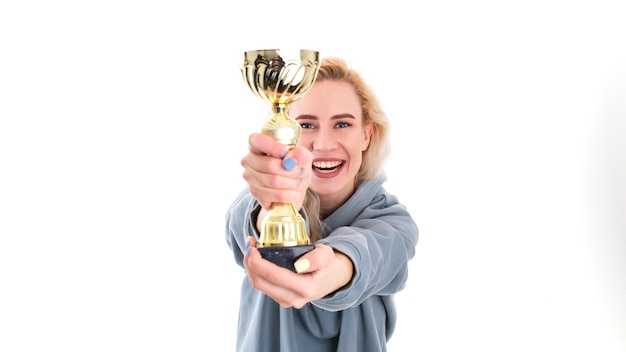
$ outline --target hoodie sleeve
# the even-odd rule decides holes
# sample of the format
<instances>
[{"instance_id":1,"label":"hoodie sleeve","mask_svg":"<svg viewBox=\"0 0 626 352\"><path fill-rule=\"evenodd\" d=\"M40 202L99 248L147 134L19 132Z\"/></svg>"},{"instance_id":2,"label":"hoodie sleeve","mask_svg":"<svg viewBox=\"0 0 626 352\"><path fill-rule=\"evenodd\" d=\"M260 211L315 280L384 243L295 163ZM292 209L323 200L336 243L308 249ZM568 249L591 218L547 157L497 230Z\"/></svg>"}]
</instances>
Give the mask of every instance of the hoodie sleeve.
<instances>
[{"instance_id":1,"label":"hoodie sleeve","mask_svg":"<svg viewBox=\"0 0 626 352\"><path fill-rule=\"evenodd\" d=\"M356 218L351 225L338 227L325 238L319 241L347 255L354 264L354 273L352 281L345 287L334 293L312 303L325 310L338 311L359 305L372 295L382 296L395 294L404 288L408 277L408 262L415 254L415 249L418 239L418 229L412 217L404 206L399 204L395 196L381 192Z\"/></svg>"},{"instance_id":2,"label":"hoodie sleeve","mask_svg":"<svg viewBox=\"0 0 626 352\"><path fill-rule=\"evenodd\" d=\"M247 188L238 195L229 208L226 214L226 240L227 244L232 251L237 264L243 267L243 262L247 236L254 236L258 238L258 234L256 230L256 220L261 208L258 202L249 192Z\"/></svg>"}]
</instances>

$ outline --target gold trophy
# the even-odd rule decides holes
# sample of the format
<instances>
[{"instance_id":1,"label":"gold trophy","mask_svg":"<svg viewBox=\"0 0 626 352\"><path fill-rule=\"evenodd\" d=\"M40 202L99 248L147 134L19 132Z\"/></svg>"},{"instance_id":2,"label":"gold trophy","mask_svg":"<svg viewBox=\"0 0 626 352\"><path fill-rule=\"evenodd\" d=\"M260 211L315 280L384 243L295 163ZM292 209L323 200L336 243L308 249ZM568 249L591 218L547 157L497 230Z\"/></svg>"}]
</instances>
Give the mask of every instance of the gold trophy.
<instances>
[{"instance_id":1,"label":"gold trophy","mask_svg":"<svg viewBox=\"0 0 626 352\"><path fill-rule=\"evenodd\" d=\"M301 132L301 127L295 120L288 115L289 104L303 96L315 82L320 65L319 52L310 50L301 50L286 55L277 49L245 51L241 70L245 81L253 92L259 97L271 104L272 116L268 118L262 128L262 132L273 137L289 149L293 148L298 144ZM291 203L273 203L266 216L263 220L261 232L257 247L264 258L278 265L289 269L295 272L294 261L299 257L314 248L306 232L306 222Z\"/></svg>"}]
</instances>

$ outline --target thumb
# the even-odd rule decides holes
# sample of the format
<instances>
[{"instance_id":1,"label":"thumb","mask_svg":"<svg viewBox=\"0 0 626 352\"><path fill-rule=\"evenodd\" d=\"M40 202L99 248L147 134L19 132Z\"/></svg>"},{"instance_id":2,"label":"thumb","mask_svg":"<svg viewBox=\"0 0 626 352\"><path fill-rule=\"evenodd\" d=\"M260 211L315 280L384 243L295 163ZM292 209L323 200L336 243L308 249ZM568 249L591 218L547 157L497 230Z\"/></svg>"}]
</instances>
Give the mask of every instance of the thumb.
<instances>
[{"instance_id":1,"label":"thumb","mask_svg":"<svg viewBox=\"0 0 626 352\"><path fill-rule=\"evenodd\" d=\"M305 273L310 267L310 263L309 259L305 258L300 258L294 263L294 267L295 267L297 273Z\"/></svg>"},{"instance_id":2,"label":"thumb","mask_svg":"<svg viewBox=\"0 0 626 352\"><path fill-rule=\"evenodd\" d=\"M306 273L315 271L320 269L323 267L331 265L334 258L334 252L332 248L326 245L320 244L316 244L314 249L301 257L294 262L294 266L297 273Z\"/></svg>"}]
</instances>

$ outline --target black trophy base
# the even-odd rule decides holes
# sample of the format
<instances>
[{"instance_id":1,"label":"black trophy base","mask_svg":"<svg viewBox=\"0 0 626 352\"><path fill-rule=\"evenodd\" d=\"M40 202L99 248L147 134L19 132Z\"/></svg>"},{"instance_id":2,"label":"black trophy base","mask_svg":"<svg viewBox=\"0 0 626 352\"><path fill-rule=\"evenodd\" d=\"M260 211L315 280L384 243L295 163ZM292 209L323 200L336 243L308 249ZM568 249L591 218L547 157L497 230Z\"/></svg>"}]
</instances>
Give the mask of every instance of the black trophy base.
<instances>
[{"instance_id":1,"label":"black trophy base","mask_svg":"<svg viewBox=\"0 0 626 352\"><path fill-rule=\"evenodd\" d=\"M294 262L301 256L315 248L314 245L300 245L302 246L280 247L266 247L258 248L260 253L263 258L272 262L275 264L288 269L296 273L296 270L294 266Z\"/></svg>"}]
</instances>

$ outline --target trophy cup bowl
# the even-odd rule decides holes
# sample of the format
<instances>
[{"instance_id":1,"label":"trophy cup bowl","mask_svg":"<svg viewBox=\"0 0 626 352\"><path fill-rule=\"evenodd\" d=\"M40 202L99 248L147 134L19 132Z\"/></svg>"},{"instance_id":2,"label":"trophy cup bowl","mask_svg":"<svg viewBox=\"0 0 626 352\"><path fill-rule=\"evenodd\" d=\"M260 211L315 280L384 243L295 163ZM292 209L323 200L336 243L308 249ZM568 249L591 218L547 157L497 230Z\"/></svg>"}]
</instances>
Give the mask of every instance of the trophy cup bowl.
<instances>
[{"instance_id":1,"label":"trophy cup bowl","mask_svg":"<svg viewBox=\"0 0 626 352\"><path fill-rule=\"evenodd\" d=\"M296 52L286 52L276 49L254 50L244 52L241 68L243 78L252 92L271 105L272 115L261 128L262 132L271 136L291 150L298 144L301 131L300 125L288 115L289 104L303 96L311 87L315 81L320 65L319 52L311 50L300 50ZM261 234L257 246L263 258L295 272L294 261L299 257L314 248L307 234L305 221L292 204L286 203L273 203L262 223Z\"/></svg>"}]
</instances>

